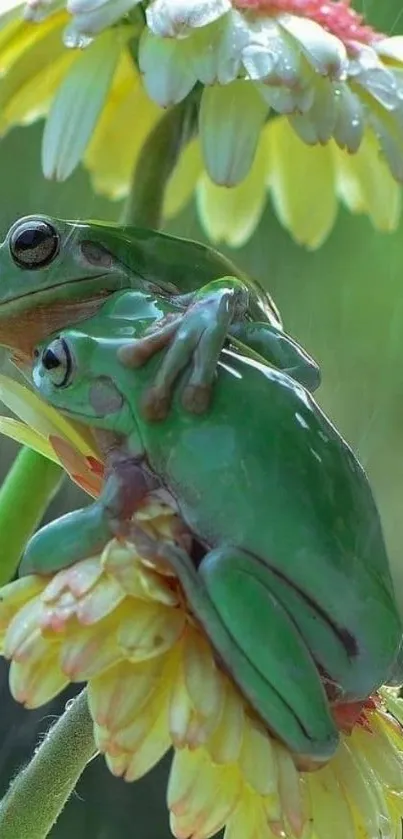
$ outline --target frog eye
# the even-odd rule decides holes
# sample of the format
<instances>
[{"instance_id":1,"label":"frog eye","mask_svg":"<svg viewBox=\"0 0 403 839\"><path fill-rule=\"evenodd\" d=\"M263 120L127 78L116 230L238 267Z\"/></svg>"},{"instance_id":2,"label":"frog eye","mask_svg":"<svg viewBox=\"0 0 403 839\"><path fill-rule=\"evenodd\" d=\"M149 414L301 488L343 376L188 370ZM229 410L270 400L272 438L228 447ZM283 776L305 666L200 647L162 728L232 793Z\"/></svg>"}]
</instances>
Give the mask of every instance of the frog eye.
<instances>
[{"instance_id":1,"label":"frog eye","mask_svg":"<svg viewBox=\"0 0 403 839\"><path fill-rule=\"evenodd\" d=\"M65 387L70 383L73 369L73 361L71 352L67 343L64 339L58 338L53 341L44 349L41 359L41 365L46 374L47 378L50 379L53 385L58 388Z\"/></svg>"},{"instance_id":2,"label":"frog eye","mask_svg":"<svg viewBox=\"0 0 403 839\"><path fill-rule=\"evenodd\" d=\"M48 265L54 258L59 250L60 242L58 233L52 225L46 221L38 220L34 221L31 219L17 225L12 232L10 240L10 249L11 255L16 264L23 268L31 270L39 269Z\"/></svg>"}]
</instances>

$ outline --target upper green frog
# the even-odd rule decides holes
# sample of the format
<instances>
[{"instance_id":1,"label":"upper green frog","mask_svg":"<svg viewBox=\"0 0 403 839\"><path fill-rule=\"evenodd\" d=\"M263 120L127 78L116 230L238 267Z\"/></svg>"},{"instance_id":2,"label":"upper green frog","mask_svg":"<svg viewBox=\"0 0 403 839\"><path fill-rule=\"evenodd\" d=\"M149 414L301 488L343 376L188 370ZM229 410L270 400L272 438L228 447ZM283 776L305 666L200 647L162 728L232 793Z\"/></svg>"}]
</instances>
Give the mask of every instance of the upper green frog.
<instances>
[{"instance_id":1,"label":"upper green frog","mask_svg":"<svg viewBox=\"0 0 403 839\"><path fill-rule=\"evenodd\" d=\"M143 419L142 399L160 361L157 355L136 371L120 366L116 356L128 337L141 336L149 324L168 315L174 307L166 300L131 291L113 296L94 317L73 329L63 330L36 349L32 382L44 399L69 416L93 427L105 454L106 476L101 497L87 508L70 514L40 530L29 543L22 564L22 572L47 574L97 552L114 535L130 539L145 556L169 564L178 575L193 613L204 627L225 666L263 720L298 755L324 762L335 752L338 733L329 704L362 701L389 677L399 646L401 631L379 517L366 475L349 448L306 390L289 376L230 346L221 351L212 405L200 416L182 410L181 395L189 372L183 371L167 418L157 423ZM132 520L133 514L152 492L164 492L194 538L193 549L187 554L180 547L152 541Z\"/></svg>"},{"instance_id":2,"label":"upper green frog","mask_svg":"<svg viewBox=\"0 0 403 839\"><path fill-rule=\"evenodd\" d=\"M83 320L93 315L108 296L120 290L133 288L147 293L163 295L174 304L169 316L139 341L128 341L119 354L121 363L130 366L140 365L161 348L168 347L142 407L149 417L165 417L179 372L192 360L193 371L183 395L184 406L192 412L202 412L208 405L219 355L228 335L234 337L261 355L263 359L288 372L312 390L319 384L319 368L297 343L284 333L279 314L269 294L216 250L192 241L137 227L123 227L113 223L64 221L43 216L30 216L17 221L10 229L0 248L0 344L29 357L35 343L58 329Z\"/></svg>"}]
</instances>

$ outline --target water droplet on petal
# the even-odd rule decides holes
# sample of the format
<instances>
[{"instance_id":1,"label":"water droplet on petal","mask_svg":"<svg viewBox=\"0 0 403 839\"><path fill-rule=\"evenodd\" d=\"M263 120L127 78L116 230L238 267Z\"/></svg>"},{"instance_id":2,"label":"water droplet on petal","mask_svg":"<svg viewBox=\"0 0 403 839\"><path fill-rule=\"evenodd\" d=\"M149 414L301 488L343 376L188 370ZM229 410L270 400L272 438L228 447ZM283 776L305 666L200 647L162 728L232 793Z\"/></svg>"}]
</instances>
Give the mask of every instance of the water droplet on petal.
<instances>
[{"instance_id":1,"label":"water droplet on petal","mask_svg":"<svg viewBox=\"0 0 403 839\"><path fill-rule=\"evenodd\" d=\"M90 45L93 42L94 38L83 34L79 32L72 27L67 27L63 35L63 42L66 47L70 49L84 49Z\"/></svg>"}]
</instances>

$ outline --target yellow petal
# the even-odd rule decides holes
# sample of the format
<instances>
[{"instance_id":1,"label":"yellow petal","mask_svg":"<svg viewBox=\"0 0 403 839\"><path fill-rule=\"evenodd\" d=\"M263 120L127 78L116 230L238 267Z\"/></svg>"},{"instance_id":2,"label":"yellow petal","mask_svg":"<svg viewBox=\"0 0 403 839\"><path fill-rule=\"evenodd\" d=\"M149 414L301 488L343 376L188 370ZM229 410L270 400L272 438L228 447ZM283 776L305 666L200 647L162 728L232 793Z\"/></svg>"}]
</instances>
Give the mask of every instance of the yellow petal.
<instances>
[{"instance_id":1,"label":"yellow petal","mask_svg":"<svg viewBox=\"0 0 403 839\"><path fill-rule=\"evenodd\" d=\"M76 615L80 624L85 625L90 625L99 621L115 610L124 599L125 594L118 582L111 578L103 577L94 588L80 599L77 605Z\"/></svg>"},{"instance_id":2,"label":"yellow petal","mask_svg":"<svg viewBox=\"0 0 403 839\"><path fill-rule=\"evenodd\" d=\"M160 666L160 678L156 688L151 695L149 701L143 703L141 709L134 714L131 719L129 725L114 732L109 732L109 738L104 751L113 753L120 750L129 753L137 752L143 741L147 739L149 733L159 718L163 709L167 721L167 698L169 687L169 663L165 662Z\"/></svg>"},{"instance_id":3,"label":"yellow petal","mask_svg":"<svg viewBox=\"0 0 403 839\"><path fill-rule=\"evenodd\" d=\"M379 813L377 797L372 785L362 771L362 767L359 756L344 739L332 761L332 769L336 778L342 786L350 804L359 814L365 829L365 835L374 836L379 836ZM328 819L327 810L323 817ZM315 804L312 794L312 808ZM316 782L309 779L310 785Z\"/></svg>"},{"instance_id":4,"label":"yellow petal","mask_svg":"<svg viewBox=\"0 0 403 839\"><path fill-rule=\"evenodd\" d=\"M334 143L332 147L335 161L337 184L337 192L347 205L351 212L367 214L376 228L382 231L391 232L397 228L401 210L401 187L397 184L385 162L381 159L377 140L371 132L367 131L357 153L353 155L344 154Z\"/></svg>"},{"instance_id":5,"label":"yellow petal","mask_svg":"<svg viewBox=\"0 0 403 839\"><path fill-rule=\"evenodd\" d=\"M351 736L351 741L354 747L363 753L377 776L379 781L389 789L401 794L403 790L403 752L397 750L389 739L380 722L377 718L378 714L373 713L370 720L371 732L358 727L354 730Z\"/></svg>"},{"instance_id":6,"label":"yellow petal","mask_svg":"<svg viewBox=\"0 0 403 839\"><path fill-rule=\"evenodd\" d=\"M68 71L75 57L73 50L65 50L63 54L40 72L30 75L14 94L2 111L0 117L0 131L3 133L13 125L26 125L45 115L64 76Z\"/></svg>"},{"instance_id":7,"label":"yellow petal","mask_svg":"<svg viewBox=\"0 0 403 839\"><path fill-rule=\"evenodd\" d=\"M94 720L113 735L122 729L127 728L146 703L148 704L161 679L161 660L152 659L135 665L126 661L122 661L101 675L91 679L88 687L89 705Z\"/></svg>"},{"instance_id":8,"label":"yellow petal","mask_svg":"<svg viewBox=\"0 0 403 839\"><path fill-rule=\"evenodd\" d=\"M27 708L33 709L41 706L57 695L68 683L66 676L61 672L59 664L59 645L48 645L44 641L42 645L38 645L36 653L22 663L14 661L11 663L9 681L11 693L15 699Z\"/></svg>"},{"instance_id":9,"label":"yellow petal","mask_svg":"<svg viewBox=\"0 0 403 839\"><path fill-rule=\"evenodd\" d=\"M335 191L334 159L329 145L311 147L302 142L294 132L284 117L271 121L269 130L271 162L270 188L278 216L282 224L287 228L298 243L313 249L319 247L327 237L334 224L337 212L337 203Z\"/></svg>"},{"instance_id":10,"label":"yellow petal","mask_svg":"<svg viewBox=\"0 0 403 839\"><path fill-rule=\"evenodd\" d=\"M6 585L0 588L0 637L3 637L16 613L20 611L25 604L29 602L39 594L43 590L44 584L43 578L32 575L17 580Z\"/></svg>"},{"instance_id":11,"label":"yellow petal","mask_svg":"<svg viewBox=\"0 0 403 839\"><path fill-rule=\"evenodd\" d=\"M223 678L215 663L211 646L203 636L197 631L188 630L184 638L183 668L185 685L194 708L203 716L207 718L213 716L218 724L223 705L224 691Z\"/></svg>"},{"instance_id":12,"label":"yellow petal","mask_svg":"<svg viewBox=\"0 0 403 839\"><path fill-rule=\"evenodd\" d=\"M134 752L125 773L125 781L130 782L136 780L142 777L158 763L171 746L171 742L168 725L166 707L162 704L158 715L154 722L148 730L146 736L141 744Z\"/></svg>"},{"instance_id":13,"label":"yellow petal","mask_svg":"<svg viewBox=\"0 0 403 839\"><path fill-rule=\"evenodd\" d=\"M95 740L97 747L101 753L105 753L106 763L110 772L116 777L124 777L127 768L130 762L131 754L127 752L118 751L115 753L107 752L103 749L102 744L103 742L99 735L97 728L95 726Z\"/></svg>"},{"instance_id":14,"label":"yellow petal","mask_svg":"<svg viewBox=\"0 0 403 839\"><path fill-rule=\"evenodd\" d=\"M203 226L211 240L217 244L222 242L232 247L241 247L248 240L259 223L265 204L267 195L266 176L269 164L269 155L267 127L261 133L255 157L251 168L245 179L237 186L230 188L222 187L215 184L210 180L207 174L203 174L199 182L196 193L198 210Z\"/></svg>"},{"instance_id":15,"label":"yellow petal","mask_svg":"<svg viewBox=\"0 0 403 839\"><path fill-rule=\"evenodd\" d=\"M272 744L274 745L278 768L278 782L282 811L294 834L298 837L302 834L305 823L305 818L299 774L296 769L295 764L288 750L279 743Z\"/></svg>"},{"instance_id":16,"label":"yellow petal","mask_svg":"<svg viewBox=\"0 0 403 839\"><path fill-rule=\"evenodd\" d=\"M201 839L213 835L221 829L234 811L241 791L240 775L235 766L219 767L213 765L209 756L203 748L192 751L185 749L175 752L171 769L168 787L168 806L172 812L171 825L174 835L180 839L191 836L195 839Z\"/></svg>"},{"instance_id":17,"label":"yellow petal","mask_svg":"<svg viewBox=\"0 0 403 839\"><path fill-rule=\"evenodd\" d=\"M121 57L110 91L84 157L84 163L90 172L94 188L99 192L113 199L120 199L128 193L134 166L143 144L151 130L160 118L163 112L146 94L140 78L129 55L125 52ZM126 130L122 131L122 126L126 126Z\"/></svg>"},{"instance_id":18,"label":"yellow petal","mask_svg":"<svg viewBox=\"0 0 403 839\"><path fill-rule=\"evenodd\" d=\"M220 764L235 762L238 759L243 739L245 720L244 706L241 696L231 683L227 682L225 688L225 695L223 708L221 717L215 730L207 742L206 747L209 751L214 762Z\"/></svg>"},{"instance_id":19,"label":"yellow petal","mask_svg":"<svg viewBox=\"0 0 403 839\"><path fill-rule=\"evenodd\" d=\"M120 624L118 631L118 643L122 652L122 656L134 662L138 662L161 654L171 648L182 634L185 621L184 613L180 610L175 610L158 603L139 601L127 601L130 606Z\"/></svg>"},{"instance_id":20,"label":"yellow petal","mask_svg":"<svg viewBox=\"0 0 403 839\"><path fill-rule=\"evenodd\" d=\"M170 219L181 211L191 199L197 181L203 170L203 161L199 141L194 138L185 148L181 154L172 174L168 182L164 197L163 214L166 219Z\"/></svg>"},{"instance_id":21,"label":"yellow petal","mask_svg":"<svg viewBox=\"0 0 403 839\"><path fill-rule=\"evenodd\" d=\"M98 457L98 452L91 434L84 426L68 420L56 411L52 406L48 405L26 387L6 376L0 374L0 400L16 415L45 438L53 434L63 436L74 445L78 451L87 456Z\"/></svg>"},{"instance_id":22,"label":"yellow petal","mask_svg":"<svg viewBox=\"0 0 403 839\"><path fill-rule=\"evenodd\" d=\"M317 772L306 775L306 780L309 786L315 833L319 839L355 839L354 823L348 801L338 780L332 771L331 767L327 767Z\"/></svg>"},{"instance_id":23,"label":"yellow petal","mask_svg":"<svg viewBox=\"0 0 403 839\"><path fill-rule=\"evenodd\" d=\"M52 447L45 438L27 425L12 418L4 417L0 417L0 433L19 443L26 445L54 462L59 463L59 460L55 454Z\"/></svg>"},{"instance_id":24,"label":"yellow petal","mask_svg":"<svg viewBox=\"0 0 403 839\"><path fill-rule=\"evenodd\" d=\"M61 36L63 29L69 19L66 11L61 11L44 20L39 27L20 19L15 20L0 29L0 76L5 76L11 68L17 68L20 78L28 78L33 70L38 69L35 62L36 50L41 48L43 40L49 33L57 32L59 36L59 51L63 52L63 46ZM22 72L20 61L24 62L24 66L28 69L26 73ZM53 63L50 56L49 64Z\"/></svg>"},{"instance_id":25,"label":"yellow petal","mask_svg":"<svg viewBox=\"0 0 403 839\"><path fill-rule=\"evenodd\" d=\"M246 793L244 790L242 797L238 806L232 814L227 824L224 835L224 839L273 839L273 835L267 824L262 803L258 796L252 792Z\"/></svg>"},{"instance_id":26,"label":"yellow petal","mask_svg":"<svg viewBox=\"0 0 403 839\"><path fill-rule=\"evenodd\" d=\"M244 736L239 761L239 765L245 780L255 791L264 796L277 793L278 771L274 750L268 735L262 727L251 719L247 717L244 729Z\"/></svg>"},{"instance_id":27,"label":"yellow petal","mask_svg":"<svg viewBox=\"0 0 403 839\"><path fill-rule=\"evenodd\" d=\"M145 568L138 555L132 546L122 543L117 540L111 540L105 548L101 557L101 565L105 572L114 577L126 593L133 597L148 601L152 600L173 606L179 602L177 596L169 587L164 579L158 574L149 569Z\"/></svg>"},{"instance_id":28,"label":"yellow petal","mask_svg":"<svg viewBox=\"0 0 403 839\"><path fill-rule=\"evenodd\" d=\"M27 661L32 653L34 656L38 638L41 639L41 635L39 627L39 622L43 607L40 598L35 597L23 605L14 616L10 622L5 636L4 645L4 654L6 658L14 658L19 661Z\"/></svg>"},{"instance_id":29,"label":"yellow petal","mask_svg":"<svg viewBox=\"0 0 403 839\"><path fill-rule=\"evenodd\" d=\"M65 591L69 591L73 594L75 599L77 599L88 593L102 577L102 569L99 562L99 557L89 557L67 568L63 569L53 576L44 589L42 597L43 602L49 604L56 603L61 596Z\"/></svg>"},{"instance_id":30,"label":"yellow petal","mask_svg":"<svg viewBox=\"0 0 403 839\"><path fill-rule=\"evenodd\" d=\"M62 641L60 664L62 670L71 681L86 681L105 671L110 667L122 660L123 656L116 640L116 626L120 609L94 626L83 627L78 625L68 626Z\"/></svg>"},{"instance_id":31,"label":"yellow petal","mask_svg":"<svg viewBox=\"0 0 403 839\"><path fill-rule=\"evenodd\" d=\"M177 748L188 747L195 750L201 745L208 742L219 720L215 715L202 716L195 708L185 683L183 655L184 641L173 650L170 682L171 688L169 703L169 722L172 741Z\"/></svg>"},{"instance_id":32,"label":"yellow petal","mask_svg":"<svg viewBox=\"0 0 403 839\"><path fill-rule=\"evenodd\" d=\"M169 722L172 741L177 748L181 748L188 744L188 739L187 733L191 722L194 709L184 682L181 654L184 645L181 645L179 649L175 651L177 654L175 662L176 667L173 671L173 676L169 706Z\"/></svg>"},{"instance_id":33,"label":"yellow petal","mask_svg":"<svg viewBox=\"0 0 403 839\"><path fill-rule=\"evenodd\" d=\"M27 83L32 82L32 76L40 75L56 61L64 50L62 42L62 34L66 19L64 13L47 19L38 27L26 24L12 37L7 45L3 44L0 55L0 65L3 72L0 82L0 113L7 115L7 108L14 106L12 101L22 93ZM38 93L41 89L37 87L34 101L38 101ZM41 101L39 97L39 114L41 111Z\"/></svg>"}]
</instances>

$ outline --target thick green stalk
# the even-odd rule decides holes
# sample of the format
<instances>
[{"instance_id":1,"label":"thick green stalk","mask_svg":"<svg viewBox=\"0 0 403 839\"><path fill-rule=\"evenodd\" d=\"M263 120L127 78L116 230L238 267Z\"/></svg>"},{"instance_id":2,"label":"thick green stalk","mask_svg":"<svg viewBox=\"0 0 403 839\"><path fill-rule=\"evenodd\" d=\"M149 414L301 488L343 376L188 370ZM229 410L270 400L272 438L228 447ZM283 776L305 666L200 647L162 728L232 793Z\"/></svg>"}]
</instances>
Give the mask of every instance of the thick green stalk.
<instances>
[{"instance_id":1,"label":"thick green stalk","mask_svg":"<svg viewBox=\"0 0 403 839\"><path fill-rule=\"evenodd\" d=\"M161 225L164 196L167 184L183 147L195 133L197 125L197 116L198 90L180 104L169 109L152 130L143 147L135 166L130 191L120 220L122 224L139 226L159 229Z\"/></svg>"},{"instance_id":2,"label":"thick green stalk","mask_svg":"<svg viewBox=\"0 0 403 839\"><path fill-rule=\"evenodd\" d=\"M34 532L53 497L59 488L64 473L58 465L29 448L24 446L19 452L0 488L0 585L7 583L14 575L26 543Z\"/></svg>"},{"instance_id":3,"label":"thick green stalk","mask_svg":"<svg viewBox=\"0 0 403 839\"><path fill-rule=\"evenodd\" d=\"M93 734L93 725L88 706L85 689L72 703L48 733L29 764L18 775L12 783L6 795L0 803L0 839L45 839L51 830L75 786L86 765L97 752Z\"/></svg>"}]
</instances>

